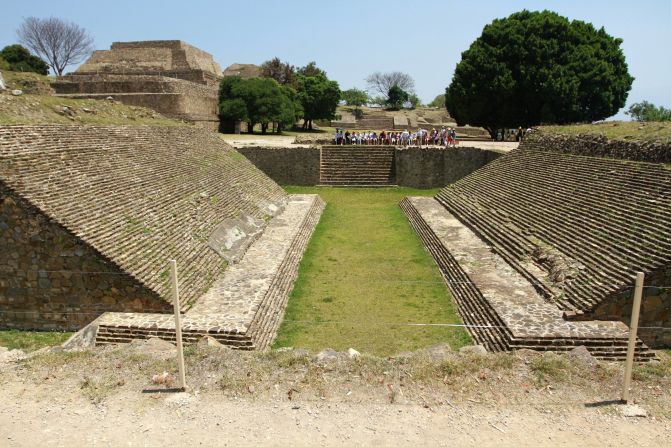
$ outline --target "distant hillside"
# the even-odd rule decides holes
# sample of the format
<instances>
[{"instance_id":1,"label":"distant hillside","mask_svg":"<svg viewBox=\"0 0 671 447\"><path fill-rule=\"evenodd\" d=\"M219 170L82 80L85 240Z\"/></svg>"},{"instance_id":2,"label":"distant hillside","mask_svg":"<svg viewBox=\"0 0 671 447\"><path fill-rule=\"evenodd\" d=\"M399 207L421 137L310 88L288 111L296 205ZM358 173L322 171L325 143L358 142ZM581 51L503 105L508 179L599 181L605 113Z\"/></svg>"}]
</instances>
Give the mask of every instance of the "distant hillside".
<instances>
[{"instance_id":1,"label":"distant hillside","mask_svg":"<svg viewBox=\"0 0 671 447\"><path fill-rule=\"evenodd\" d=\"M53 92L49 84L50 78L32 73L2 72L8 89L0 92L0 125L25 124L98 124L131 125L184 126L190 125L183 122L169 119L152 110L140 107L124 105L116 101L109 100L71 99L52 96ZM17 96L11 95L12 90L22 90L24 94Z\"/></svg>"},{"instance_id":2,"label":"distant hillside","mask_svg":"<svg viewBox=\"0 0 671 447\"><path fill-rule=\"evenodd\" d=\"M652 122L622 121L608 121L594 124L581 124L558 126L542 126L538 128L544 132L565 135L580 135L578 134L601 136L611 140L642 141L660 143L671 143L671 122Z\"/></svg>"}]
</instances>

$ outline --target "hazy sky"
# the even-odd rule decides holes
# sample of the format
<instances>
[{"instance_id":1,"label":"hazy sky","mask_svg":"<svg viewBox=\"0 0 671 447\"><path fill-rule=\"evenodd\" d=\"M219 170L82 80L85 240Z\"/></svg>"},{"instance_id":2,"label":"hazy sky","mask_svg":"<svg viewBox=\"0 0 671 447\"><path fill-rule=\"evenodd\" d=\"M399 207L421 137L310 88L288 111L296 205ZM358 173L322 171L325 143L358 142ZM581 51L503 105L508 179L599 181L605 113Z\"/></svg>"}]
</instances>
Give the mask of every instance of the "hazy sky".
<instances>
[{"instance_id":1,"label":"hazy sky","mask_svg":"<svg viewBox=\"0 0 671 447\"><path fill-rule=\"evenodd\" d=\"M461 54L480 34L485 24L522 9L538 10L550 9L570 18L592 22L597 27L604 26L608 33L624 40L623 47L631 74L636 77L627 104L645 99L671 108L671 60L669 46L671 39L671 0L610 1L592 0L520 1L510 0L463 1L417 0L413 1L343 0L332 2L292 0L184 1L161 0L69 1L3 0L0 16L0 47L16 42L16 29L25 16L43 17L54 16L73 21L88 29L94 37L96 49L108 49L113 41L181 39L212 54L223 69L233 63L260 63L276 56L295 65L303 65L313 60L345 89L353 87L365 88L365 76L375 71L403 71L415 78L417 95L426 103L442 92L450 81Z\"/></svg>"}]
</instances>

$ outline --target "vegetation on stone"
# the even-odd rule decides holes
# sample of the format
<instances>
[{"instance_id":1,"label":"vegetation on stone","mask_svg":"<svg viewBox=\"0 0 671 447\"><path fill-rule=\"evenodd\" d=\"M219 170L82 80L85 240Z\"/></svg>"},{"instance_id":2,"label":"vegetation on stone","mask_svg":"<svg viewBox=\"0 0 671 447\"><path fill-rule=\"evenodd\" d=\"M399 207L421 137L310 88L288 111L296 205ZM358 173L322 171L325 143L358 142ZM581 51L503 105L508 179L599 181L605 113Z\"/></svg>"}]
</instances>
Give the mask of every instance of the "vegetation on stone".
<instances>
[{"instance_id":1,"label":"vegetation on stone","mask_svg":"<svg viewBox=\"0 0 671 447\"><path fill-rule=\"evenodd\" d=\"M404 217L398 203L405 195L432 195L436 190L416 190L405 188L355 189L286 187L290 193L316 192L328 203L301 263L299 274L275 346L303 347L315 350L331 347L340 350L352 347L365 354L388 355L407 350L412 350L447 341L454 349L469 343L469 337L463 329L452 327L403 326L407 323L460 323L459 318L437 268Z\"/></svg>"},{"instance_id":2,"label":"vegetation on stone","mask_svg":"<svg viewBox=\"0 0 671 447\"><path fill-rule=\"evenodd\" d=\"M18 44L15 44L4 47L0 52L0 60L5 63L0 62L0 68L7 70L21 72L32 72L43 75L47 75L49 67L45 61L38 57L31 54L29 50Z\"/></svg>"},{"instance_id":3,"label":"vegetation on stone","mask_svg":"<svg viewBox=\"0 0 671 447\"><path fill-rule=\"evenodd\" d=\"M597 30L591 24L576 20L571 21L551 11L535 12L524 10L503 19L497 19L485 27L481 36L463 53L450 85L446 90L446 105L458 122L485 127L494 138L497 129L535 126L541 124L560 124L601 120L614 114L624 105L633 81L629 73L621 47L622 40L611 36L602 28Z\"/></svg>"}]
</instances>

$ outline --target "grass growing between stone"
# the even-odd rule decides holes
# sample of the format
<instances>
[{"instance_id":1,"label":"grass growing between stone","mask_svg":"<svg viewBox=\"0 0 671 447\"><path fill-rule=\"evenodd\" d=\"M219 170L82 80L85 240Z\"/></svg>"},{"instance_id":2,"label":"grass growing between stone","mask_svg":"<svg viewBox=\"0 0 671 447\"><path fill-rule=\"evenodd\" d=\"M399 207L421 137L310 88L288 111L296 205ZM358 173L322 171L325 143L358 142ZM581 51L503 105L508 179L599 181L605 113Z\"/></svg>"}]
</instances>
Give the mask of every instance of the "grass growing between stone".
<instances>
[{"instance_id":1,"label":"grass growing between stone","mask_svg":"<svg viewBox=\"0 0 671 447\"><path fill-rule=\"evenodd\" d=\"M67 332L39 332L12 330L2 330L0 333L0 346L10 349L20 349L27 352L34 351L46 347L58 345L66 341L73 333Z\"/></svg>"},{"instance_id":2,"label":"grass growing between stone","mask_svg":"<svg viewBox=\"0 0 671 447\"><path fill-rule=\"evenodd\" d=\"M456 348L470 343L470 338L463 328L435 326L407 326L408 323L430 324L443 323L461 323L450 293L442 281L438 268L409 224L398 204L403 197L410 195L434 195L436 190L417 190L405 188L350 188L286 187L289 193L319 193L327 205L301 263L299 274L274 347L290 346L306 348L314 351L329 347L340 351L351 347L366 353L383 356L445 342Z\"/></svg>"}]
</instances>

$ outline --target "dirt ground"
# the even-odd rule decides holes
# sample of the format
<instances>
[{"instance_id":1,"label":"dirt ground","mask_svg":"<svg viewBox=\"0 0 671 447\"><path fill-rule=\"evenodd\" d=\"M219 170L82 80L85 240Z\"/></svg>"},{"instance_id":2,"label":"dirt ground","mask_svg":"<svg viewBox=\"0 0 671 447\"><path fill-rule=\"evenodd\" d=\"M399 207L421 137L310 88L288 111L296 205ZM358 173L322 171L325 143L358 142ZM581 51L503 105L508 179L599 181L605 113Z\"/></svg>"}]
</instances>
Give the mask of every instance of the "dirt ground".
<instances>
[{"instance_id":1,"label":"dirt ground","mask_svg":"<svg viewBox=\"0 0 671 447\"><path fill-rule=\"evenodd\" d=\"M618 398L622 365L577 357L521 351L513 354L482 354L454 352L442 345L385 359L325 351L316 356L301 350L264 353L242 353L205 345L187 348L187 392L171 392L175 372L174 347L166 342L156 341L70 353L54 352L0 364L0 446L157 445L497 445L501 446L572 445L666 445L671 434L670 355L662 353L660 362L636 367L632 392L636 405L647 412L647 417L623 417L622 406L608 401Z\"/></svg>"}]
</instances>

